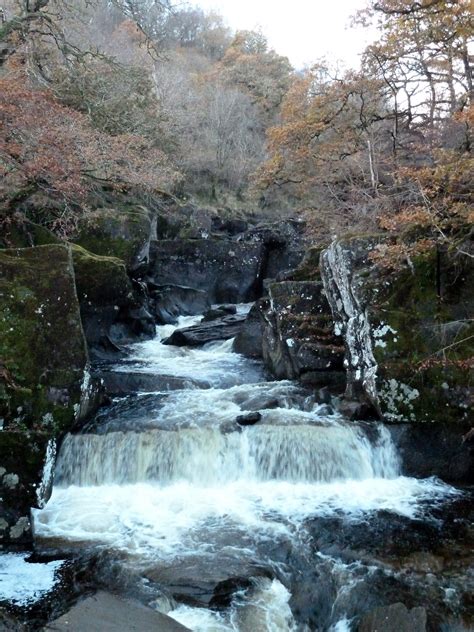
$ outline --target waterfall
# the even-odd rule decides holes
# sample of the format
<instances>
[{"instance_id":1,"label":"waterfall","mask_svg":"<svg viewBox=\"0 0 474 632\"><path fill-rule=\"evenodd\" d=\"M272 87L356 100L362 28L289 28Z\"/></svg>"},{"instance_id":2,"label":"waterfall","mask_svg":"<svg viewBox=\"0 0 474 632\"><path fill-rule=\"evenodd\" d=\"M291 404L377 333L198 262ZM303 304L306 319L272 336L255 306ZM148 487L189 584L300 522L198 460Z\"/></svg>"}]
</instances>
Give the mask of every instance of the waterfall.
<instances>
[{"instance_id":1,"label":"waterfall","mask_svg":"<svg viewBox=\"0 0 474 632\"><path fill-rule=\"evenodd\" d=\"M334 319L337 333L343 335L345 340L346 354L345 363L348 376L348 389L347 396L352 397L357 395L357 390L361 388L375 407L379 409L376 383L377 365L373 352L371 329L368 317L367 310L360 299L353 281L351 253L338 241L334 241L321 255L321 271L326 294Z\"/></svg>"},{"instance_id":2,"label":"waterfall","mask_svg":"<svg viewBox=\"0 0 474 632\"><path fill-rule=\"evenodd\" d=\"M356 426L333 424L325 426L300 424L291 426L256 426L242 431L223 434L218 427L171 430L155 430L144 432L112 432L104 435L88 434L67 436L62 447L57 466L57 485L80 485L126 484L153 481L163 485L182 480L201 486L227 483L241 479L254 481L283 480L291 482L327 482L339 480L379 477L394 477L398 475L398 461L387 430L380 428L378 441L373 446Z\"/></svg>"}]
</instances>

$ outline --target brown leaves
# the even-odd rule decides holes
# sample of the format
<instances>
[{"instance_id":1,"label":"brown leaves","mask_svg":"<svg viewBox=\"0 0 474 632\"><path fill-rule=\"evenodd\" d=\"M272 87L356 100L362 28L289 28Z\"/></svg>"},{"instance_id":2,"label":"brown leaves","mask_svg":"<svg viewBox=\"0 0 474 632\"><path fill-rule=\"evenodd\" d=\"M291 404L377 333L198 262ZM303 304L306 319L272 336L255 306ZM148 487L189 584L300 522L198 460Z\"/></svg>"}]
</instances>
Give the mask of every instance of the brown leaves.
<instances>
[{"instance_id":1,"label":"brown leaves","mask_svg":"<svg viewBox=\"0 0 474 632\"><path fill-rule=\"evenodd\" d=\"M76 204L84 200L91 189L99 182L107 182L115 186L139 185L150 190L165 189L173 185L178 176L163 153L154 147L150 140L138 135L126 134L112 136L94 129L85 115L61 104L49 90L32 89L24 76L18 73L12 73L0 79L0 118L2 125L0 137L0 151L3 180L0 190L0 200L8 206L26 191L42 190L50 197Z\"/></svg>"}]
</instances>

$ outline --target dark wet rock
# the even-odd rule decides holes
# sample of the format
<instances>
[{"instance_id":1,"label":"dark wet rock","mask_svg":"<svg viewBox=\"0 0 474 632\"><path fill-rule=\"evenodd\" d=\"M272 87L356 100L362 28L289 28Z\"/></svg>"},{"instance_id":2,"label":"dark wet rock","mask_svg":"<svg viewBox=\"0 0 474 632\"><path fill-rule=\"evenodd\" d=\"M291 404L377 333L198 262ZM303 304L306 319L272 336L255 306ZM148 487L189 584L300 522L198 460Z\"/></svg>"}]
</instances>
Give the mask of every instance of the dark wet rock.
<instances>
[{"instance_id":1,"label":"dark wet rock","mask_svg":"<svg viewBox=\"0 0 474 632\"><path fill-rule=\"evenodd\" d=\"M237 309L236 305L229 304L227 305L221 305L214 309L210 309L204 313L203 318L201 322L207 322L215 320L223 317L227 315L233 315L237 313Z\"/></svg>"},{"instance_id":2,"label":"dark wet rock","mask_svg":"<svg viewBox=\"0 0 474 632\"><path fill-rule=\"evenodd\" d=\"M120 597L104 591L100 591L93 595L80 601L62 616L47 625L44 629L53 632L69 631L74 632L117 632L130 631L143 632L147 630L159 630L163 632L184 632L188 629L169 617L146 606L137 601Z\"/></svg>"},{"instance_id":3,"label":"dark wet rock","mask_svg":"<svg viewBox=\"0 0 474 632\"><path fill-rule=\"evenodd\" d=\"M268 286L269 298L259 306L263 324L263 357L266 365L276 377L290 379L305 379L305 383L320 386L329 385L336 390L341 380L345 380L343 365L344 350L341 339L334 335L332 318L321 282L291 282L273 283Z\"/></svg>"},{"instance_id":4,"label":"dark wet rock","mask_svg":"<svg viewBox=\"0 0 474 632\"><path fill-rule=\"evenodd\" d=\"M98 390L88 371L89 360L82 327L74 280L74 273L70 248L63 245L46 245L36 247L0 251L0 288L1 300L0 335L2 342L2 361L0 365L0 415L2 429L0 433L0 542L13 545L31 543L30 507L40 506L49 498L51 478L42 476L47 462L52 472L55 454L56 438L87 416L98 406Z\"/></svg>"},{"instance_id":5,"label":"dark wet rock","mask_svg":"<svg viewBox=\"0 0 474 632\"><path fill-rule=\"evenodd\" d=\"M246 232L249 226L246 220L237 218L233 219L232 218L228 219L217 216L212 219L212 230L218 232L223 233L229 236L235 236Z\"/></svg>"},{"instance_id":6,"label":"dark wet rock","mask_svg":"<svg viewBox=\"0 0 474 632\"><path fill-rule=\"evenodd\" d=\"M262 414L259 412L251 412L244 415L240 415L236 417L236 423L242 426L249 426L254 425L259 422L262 418Z\"/></svg>"},{"instance_id":7,"label":"dark wet rock","mask_svg":"<svg viewBox=\"0 0 474 632\"><path fill-rule=\"evenodd\" d=\"M472 562L473 535L471 526L473 515L472 493L466 492L451 500L437 503L427 500L421 505L417 519L382 510L354 518L340 516L318 517L308 520L306 524L310 537L313 566L309 567L298 557L291 561L292 568L300 567L303 573L295 578L295 584L292 588L292 606L301 621L312 627L317 623L325 627L344 617L358 621L377 607L386 607L396 602L403 602L407 608L422 607L426 609L428 630L435 632L451 621L463 619L468 630L473 618L466 601L471 591L466 581ZM448 586L456 596L456 600L447 600L445 590Z\"/></svg>"},{"instance_id":8,"label":"dark wet rock","mask_svg":"<svg viewBox=\"0 0 474 632\"><path fill-rule=\"evenodd\" d=\"M262 304L262 300L255 303L250 310L241 329L237 335L233 345L233 350L238 353L250 358L262 358L263 330L263 325L260 310Z\"/></svg>"},{"instance_id":9,"label":"dark wet rock","mask_svg":"<svg viewBox=\"0 0 474 632\"><path fill-rule=\"evenodd\" d=\"M453 483L474 483L474 461L472 448L463 438L471 425L440 423L416 423L412 422L405 424L391 424L387 426L400 455L404 474L419 477L438 476L444 480Z\"/></svg>"},{"instance_id":10,"label":"dark wet rock","mask_svg":"<svg viewBox=\"0 0 474 632\"><path fill-rule=\"evenodd\" d=\"M209 603L210 608L225 609L230 607L237 592L245 591L252 587L252 578L246 577L232 577L218 583L215 588L212 598Z\"/></svg>"},{"instance_id":11,"label":"dark wet rock","mask_svg":"<svg viewBox=\"0 0 474 632\"><path fill-rule=\"evenodd\" d=\"M305 241L304 234L305 224L300 220L293 220L289 219L276 222L262 223L249 230L240 239L257 241L261 242L265 248L264 277L268 279L275 279L288 271L297 267L300 263L304 255Z\"/></svg>"},{"instance_id":12,"label":"dark wet rock","mask_svg":"<svg viewBox=\"0 0 474 632\"><path fill-rule=\"evenodd\" d=\"M0 632L26 632L27 628L20 620L13 615L7 611L0 608Z\"/></svg>"},{"instance_id":13,"label":"dark wet rock","mask_svg":"<svg viewBox=\"0 0 474 632\"><path fill-rule=\"evenodd\" d=\"M151 287L152 306L157 322L164 324L175 324L179 316L189 316L201 314L205 312L209 309L211 304L208 296L205 291L179 285L157 285L152 282Z\"/></svg>"},{"instance_id":14,"label":"dark wet rock","mask_svg":"<svg viewBox=\"0 0 474 632\"><path fill-rule=\"evenodd\" d=\"M152 337L155 332L155 320L148 310L148 299L146 288L141 284L130 279L124 263L118 258L95 255L76 245L72 249L77 290L86 340L94 356L99 357L104 354L107 338L114 346L140 339Z\"/></svg>"},{"instance_id":15,"label":"dark wet rock","mask_svg":"<svg viewBox=\"0 0 474 632\"><path fill-rule=\"evenodd\" d=\"M137 204L120 209L110 208L100 208L90 213L80 221L77 235L73 241L88 251L97 255L119 258L124 262L128 269L132 271L138 268L149 259L150 243L156 234L156 217L146 208Z\"/></svg>"},{"instance_id":16,"label":"dark wet rock","mask_svg":"<svg viewBox=\"0 0 474 632\"><path fill-rule=\"evenodd\" d=\"M106 393L111 396L118 396L138 392L152 392L177 390L188 387L209 388L209 383L195 379L163 375L159 375L129 371L125 372L111 371L98 371L95 376L100 380Z\"/></svg>"},{"instance_id":17,"label":"dark wet rock","mask_svg":"<svg viewBox=\"0 0 474 632\"><path fill-rule=\"evenodd\" d=\"M95 344L90 350L90 356L92 360L101 361L106 361L117 360L127 355L127 351L125 347L120 346L112 341L109 336L103 335L97 340Z\"/></svg>"},{"instance_id":18,"label":"dark wet rock","mask_svg":"<svg viewBox=\"0 0 474 632\"><path fill-rule=\"evenodd\" d=\"M332 404L332 400L333 400L330 390L328 387L324 387L320 389L319 389L317 393L317 398L318 402L325 404Z\"/></svg>"},{"instance_id":19,"label":"dark wet rock","mask_svg":"<svg viewBox=\"0 0 474 632\"><path fill-rule=\"evenodd\" d=\"M242 410L249 410L253 411L257 410L274 409L280 407L281 403L278 398L267 398L264 393L262 395L254 397L247 401L243 402L241 406Z\"/></svg>"},{"instance_id":20,"label":"dark wet rock","mask_svg":"<svg viewBox=\"0 0 474 632\"><path fill-rule=\"evenodd\" d=\"M427 619L426 610L421 607L414 608L410 610L402 603L396 603L389 606L377 608L363 617L358 627L358 632L425 632Z\"/></svg>"},{"instance_id":21,"label":"dark wet rock","mask_svg":"<svg viewBox=\"0 0 474 632\"><path fill-rule=\"evenodd\" d=\"M338 412L342 414L345 417L353 421L362 420L376 420L378 416L377 412L369 403L365 402L352 401L343 399L338 403L337 408Z\"/></svg>"},{"instance_id":22,"label":"dark wet rock","mask_svg":"<svg viewBox=\"0 0 474 632\"><path fill-rule=\"evenodd\" d=\"M245 319L245 315L230 315L206 323L202 323L186 328L175 330L170 337L164 340L163 344L178 346L200 346L210 342L229 339L235 337L238 333Z\"/></svg>"},{"instance_id":23,"label":"dark wet rock","mask_svg":"<svg viewBox=\"0 0 474 632\"><path fill-rule=\"evenodd\" d=\"M173 284L184 285L207 292L212 303L233 303L246 302L257 298L259 287L258 280L262 274L263 245L259 243L250 243L238 242L222 239L178 239L152 242L150 278L156 284Z\"/></svg>"},{"instance_id":24,"label":"dark wet rock","mask_svg":"<svg viewBox=\"0 0 474 632\"><path fill-rule=\"evenodd\" d=\"M215 564L215 559L211 557L208 561L200 557L195 560L189 556L185 559L175 559L172 564L148 569L145 574L147 581L155 582L159 585L167 586L175 600L192 606L203 607L208 607L214 598L226 600L225 589L226 585L230 590L232 583L228 584L224 583L233 578L251 578L257 576L274 576L272 569L253 562L244 556L238 558L231 550L243 535L239 533L231 533L222 534L222 550L219 564ZM282 547L282 555L286 554L286 548ZM220 586L222 590L222 595L218 596ZM281 546L281 541L274 546Z\"/></svg>"}]
</instances>

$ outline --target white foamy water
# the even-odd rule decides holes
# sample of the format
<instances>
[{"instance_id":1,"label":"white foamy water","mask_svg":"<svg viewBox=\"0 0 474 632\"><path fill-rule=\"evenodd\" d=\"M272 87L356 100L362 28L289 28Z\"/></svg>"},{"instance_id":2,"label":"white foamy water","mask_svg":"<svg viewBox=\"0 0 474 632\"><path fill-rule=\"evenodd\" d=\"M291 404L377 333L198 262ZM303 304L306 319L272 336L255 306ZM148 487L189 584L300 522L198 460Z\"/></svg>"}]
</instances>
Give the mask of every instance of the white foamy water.
<instances>
[{"instance_id":1,"label":"white foamy water","mask_svg":"<svg viewBox=\"0 0 474 632\"><path fill-rule=\"evenodd\" d=\"M277 580L262 579L257 580L255 587L251 590L245 591L235 599L229 612L225 614L203 608L196 608L182 605L166 614L195 632L256 632L260 630L266 630L273 632L292 632L297 629L288 603L291 595L287 589Z\"/></svg>"},{"instance_id":2,"label":"white foamy water","mask_svg":"<svg viewBox=\"0 0 474 632\"><path fill-rule=\"evenodd\" d=\"M224 434L217 428L209 427L174 430L156 430L145 432L112 432L104 435L88 434L66 436L57 467L57 482L61 485L95 485L155 481L163 484L184 480L199 486L209 486L241 480L252 481L283 480L290 482L315 482L397 476L398 462L387 431L381 428L381 441L374 446L353 426L337 424L323 426L313 425L274 426L263 424Z\"/></svg>"},{"instance_id":3,"label":"white foamy water","mask_svg":"<svg viewBox=\"0 0 474 632\"><path fill-rule=\"evenodd\" d=\"M117 366L116 370L125 372L130 370L148 373L161 374L201 380L206 381L215 386L229 386L262 380L263 376L262 368L259 363L244 358L232 352L233 339L209 343L200 348L178 347L162 344L175 330L197 324L201 321L202 316L181 316L176 325L166 325L157 327L155 339L131 345L127 364ZM249 310L247 304L238 305L238 313L244 313Z\"/></svg>"},{"instance_id":4,"label":"white foamy water","mask_svg":"<svg viewBox=\"0 0 474 632\"><path fill-rule=\"evenodd\" d=\"M409 517L416 517L420 501L442 497L452 493L449 487L433 479L420 480L403 477L392 479L372 479L313 484L282 481L255 481L241 480L222 485L200 487L188 482L179 482L168 485L148 484L55 488L48 504L43 510L35 510L35 525L36 535L43 538L53 537L78 542L94 542L149 559L164 559L219 551L217 535L233 530L251 534L256 540L280 535L291 536L293 529L309 517L344 513L355 518L372 511L383 509Z\"/></svg>"},{"instance_id":5,"label":"white foamy water","mask_svg":"<svg viewBox=\"0 0 474 632\"><path fill-rule=\"evenodd\" d=\"M31 563L26 561L27 556L24 554L7 553L0 555L0 601L11 601L17 605L24 606L36 601L42 597L52 589L57 582L56 574L63 563L62 561L54 561L46 563Z\"/></svg>"}]
</instances>

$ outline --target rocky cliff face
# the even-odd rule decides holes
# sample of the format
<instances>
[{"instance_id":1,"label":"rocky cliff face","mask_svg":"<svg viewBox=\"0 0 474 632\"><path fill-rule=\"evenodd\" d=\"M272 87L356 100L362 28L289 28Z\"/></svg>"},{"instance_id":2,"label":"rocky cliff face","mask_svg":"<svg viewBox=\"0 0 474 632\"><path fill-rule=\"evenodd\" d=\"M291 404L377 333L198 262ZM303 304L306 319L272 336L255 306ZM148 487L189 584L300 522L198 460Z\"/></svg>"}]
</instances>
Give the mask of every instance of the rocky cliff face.
<instances>
[{"instance_id":1,"label":"rocky cliff face","mask_svg":"<svg viewBox=\"0 0 474 632\"><path fill-rule=\"evenodd\" d=\"M474 286L473 270L469 261L456 259L434 249L409 260L406 265L393 269L375 264L371 254L383 247L386 238L383 234L337 240L324 250L310 249L298 269L286 274L291 280L268 284L268 297L257 303L235 344L236 350L251 356L259 348L267 366L278 378L298 379L315 387L326 386L333 395L344 396L339 399L339 410L352 418L367 419L377 417L389 423L392 434L401 452L406 472L411 475L438 475L453 481L465 481L473 479L473 461L468 438L464 439L471 426L472 395Z\"/></svg>"},{"instance_id":2,"label":"rocky cliff face","mask_svg":"<svg viewBox=\"0 0 474 632\"><path fill-rule=\"evenodd\" d=\"M418 256L396 271L388 271L373 264L369 256L377 244L377 238L343 240L333 243L321 256L321 269L336 328L344 336L348 397L366 397L386 420L392 422L450 421L459 422L468 421L472 394L471 370L473 353L472 316L474 309L473 276L472 266L450 259L447 254L433 250Z\"/></svg>"},{"instance_id":3,"label":"rocky cliff face","mask_svg":"<svg viewBox=\"0 0 474 632\"><path fill-rule=\"evenodd\" d=\"M96 393L90 378L88 353L83 333L76 290L74 270L70 248L63 245L50 245L30 248L0 250L0 279L1 309L0 324L1 342L0 411L2 429L0 433L0 541L13 543L26 542L31 538L29 511L30 506L39 506L47 500L57 438L85 416L93 406Z\"/></svg>"}]
</instances>

